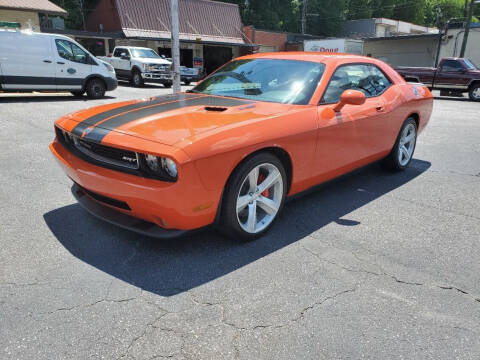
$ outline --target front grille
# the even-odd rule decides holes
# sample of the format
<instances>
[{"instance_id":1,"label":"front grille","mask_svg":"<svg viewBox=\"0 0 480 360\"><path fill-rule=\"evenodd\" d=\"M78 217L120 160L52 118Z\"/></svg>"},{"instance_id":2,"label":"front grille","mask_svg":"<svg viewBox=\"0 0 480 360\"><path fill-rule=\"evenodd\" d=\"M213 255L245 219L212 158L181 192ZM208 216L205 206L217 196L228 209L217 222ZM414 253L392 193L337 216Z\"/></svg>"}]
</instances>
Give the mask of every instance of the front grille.
<instances>
[{"instance_id":1,"label":"front grille","mask_svg":"<svg viewBox=\"0 0 480 360\"><path fill-rule=\"evenodd\" d=\"M139 161L138 154L134 152L117 148L107 146L82 139L79 137L63 131L56 127L57 137L62 144L74 153L91 162L113 166L131 170L138 170L140 166Z\"/></svg>"},{"instance_id":2,"label":"front grille","mask_svg":"<svg viewBox=\"0 0 480 360\"><path fill-rule=\"evenodd\" d=\"M72 136L75 147L80 151L96 160L118 166L125 167L131 169L139 169L138 155L134 152L106 146L97 143L86 141L76 136Z\"/></svg>"},{"instance_id":3,"label":"front grille","mask_svg":"<svg viewBox=\"0 0 480 360\"><path fill-rule=\"evenodd\" d=\"M94 142L86 140L65 131L55 125L56 138L68 151L85 161L98 166L138 176L142 177L171 182L174 182L178 179L170 177L165 171L159 172L153 172L148 166L145 159L145 155L140 153L107 146Z\"/></svg>"}]
</instances>

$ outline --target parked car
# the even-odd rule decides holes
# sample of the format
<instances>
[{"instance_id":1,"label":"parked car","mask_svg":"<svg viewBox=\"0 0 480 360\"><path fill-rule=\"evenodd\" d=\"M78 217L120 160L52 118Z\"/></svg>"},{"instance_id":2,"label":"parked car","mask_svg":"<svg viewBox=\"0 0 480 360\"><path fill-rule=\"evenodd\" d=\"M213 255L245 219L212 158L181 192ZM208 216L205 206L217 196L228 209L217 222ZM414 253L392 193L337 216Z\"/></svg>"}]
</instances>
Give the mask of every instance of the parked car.
<instances>
[{"instance_id":1,"label":"parked car","mask_svg":"<svg viewBox=\"0 0 480 360\"><path fill-rule=\"evenodd\" d=\"M476 101L480 101L480 70L473 62L465 58L445 58L440 61L438 68L420 67L399 67L395 70L407 81L421 82L426 85L431 89L436 89L441 90L441 95L449 95L460 96L464 93L468 93L471 100Z\"/></svg>"},{"instance_id":2,"label":"parked car","mask_svg":"<svg viewBox=\"0 0 480 360\"><path fill-rule=\"evenodd\" d=\"M117 86L117 80L113 67L106 63L96 58L79 44L70 38L56 34L36 33L28 31L8 30L0 30L0 90L5 91L35 91L39 90L58 91L69 91L79 97L86 92L90 98L96 99L103 97L106 91L114 90Z\"/></svg>"},{"instance_id":3,"label":"parked car","mask_svg":"<svg viewBox=\"0 0 480 360\"><path fill-rule=\"evenodd\" d=\"M238 58L225 65L188 92L91 108L62 117L55 124L56 136L50 148L61 167L74 182L72 190L79 203L94 215L125 228L154 237L172 237L212 224L224 233L237 239L252 240L264 234L278 217L286 198L326 181L378 160L389 170L404 170L412 159L418 134L426 127L432 111L433 97L427 87L419 84L409 84L387 64L372 58L348 55L313 53L262 53Z\"/></svg>"},{"instance_id":4,"label":"parked car","mask_svg":"<svg viewBox=\"0 0 480 360\"><path fill-rule=\"evenodd\" d=\"M172 80L171 63L166 59L161 57L152 49L140 47L116 46L111 57L101 57L99 58L111 64L114 68L119 79L129 80L135 87L140 87L147 83L160 83L168 88L172 86Z\"/></svg>"},{"instance_id":5,"label":"parked car","mask_svg":"<svg viewBox=\"0 0 480 360\"><path fill-rule=\"evenodd\" d=\"M180 68L181 80L185 85L190 85L191 82L195 82L201 79L202 75L201 68L189 68L185 66L181 66Z\"/></svg>"}]
</instances>

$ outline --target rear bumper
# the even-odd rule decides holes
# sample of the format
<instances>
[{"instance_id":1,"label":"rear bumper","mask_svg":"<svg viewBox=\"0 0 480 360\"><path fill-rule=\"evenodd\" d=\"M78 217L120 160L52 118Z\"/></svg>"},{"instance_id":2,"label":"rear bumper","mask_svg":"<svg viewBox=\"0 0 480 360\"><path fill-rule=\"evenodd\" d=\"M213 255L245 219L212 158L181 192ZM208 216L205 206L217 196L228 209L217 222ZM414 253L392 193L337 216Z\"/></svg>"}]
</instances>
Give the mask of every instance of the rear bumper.
<instances>
[{"instance_id":1,"label":"rear bumper","mask_svg":"<svg viewBox=\"0 0 480 360\"><path fill-rule=\"evenodd\" d=\"M147 178L101 167L85 161L74 155L56 140L50 146L51 151L67 176L83 188L96 194L100 197L107 197L114 201L98 201L89 196L90 199L115 212L153 223L166 230L191 230L208 226L214 222L221 195L221 189L215 190L206 190L201 181L193 163L183 164L179 169L179 179L175 183L171 183ZM117 205L123 203L129 206ZM103 218L103 212L98 216ZM109 222L117 223L114 219Z\"/></svg>"},{"instance_id":2,"label":"rear bumper","mask_svg":"<svg viewBox=\"0 0 480 360\"><path fill-rule=\"evenodd\" d=\"M151 237L167 239L179 237L188 233L188 231L182 230L164 229L153 223L142 220L117 211L96 201L89 196L87 191L81 188L78 184L74 184L71 189L73 195L81 206L91 214L96 217L115 225L134 232Z\"/></svg>"}]
</instances>

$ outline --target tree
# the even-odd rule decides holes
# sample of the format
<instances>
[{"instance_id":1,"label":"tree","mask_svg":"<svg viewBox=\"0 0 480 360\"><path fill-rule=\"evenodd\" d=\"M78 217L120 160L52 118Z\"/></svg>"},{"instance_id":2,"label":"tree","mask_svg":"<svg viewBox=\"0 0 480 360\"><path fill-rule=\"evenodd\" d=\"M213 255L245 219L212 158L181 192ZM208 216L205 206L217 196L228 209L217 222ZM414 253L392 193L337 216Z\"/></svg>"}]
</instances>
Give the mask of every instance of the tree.
<instances>
[{"instance_id":1,"label":"tree","mask_svg":"<svg viewBox=\"0 0 480 360\"><path fill-rule=\"evenodd\" d=\"M424 24L425 12L425 8L426 0L397 0L394 7L392 16L394 20L395 19L422 25Z\"/></svg>"},{"instance_id":2,"label":"tree","mask_svg":"<svg viewBox=\"0 0 480 360\"><path fill-rule=\"evenodd\" d=\"M464 0L426 0L425 7L425 25L430 26L434 26L443 27L449 19L464 19Z\"/></svg>"},{"instance_id":3,"label":"tree","mask_svg":"<svg viewBox=\"0 0 480 360\"><path fill-rule=\"evenodd\" d=\"M310 34L328 36L336 36L341 32L345 18L345 10L346 0L308 0L307 15L307 32Z\"/></svg>"},{"instance_id":4,"label":"tree","mask_svg":"<svg viewBox=\"0 0 480 360\"><path fill-rule=\"evenodd\" d=\"M66 28L71 29L85 30L85 20L90 12L95 8L99 1L100 0L49 0L67 11L68 15L65 21Z\"/></svg>"}]
</instances>

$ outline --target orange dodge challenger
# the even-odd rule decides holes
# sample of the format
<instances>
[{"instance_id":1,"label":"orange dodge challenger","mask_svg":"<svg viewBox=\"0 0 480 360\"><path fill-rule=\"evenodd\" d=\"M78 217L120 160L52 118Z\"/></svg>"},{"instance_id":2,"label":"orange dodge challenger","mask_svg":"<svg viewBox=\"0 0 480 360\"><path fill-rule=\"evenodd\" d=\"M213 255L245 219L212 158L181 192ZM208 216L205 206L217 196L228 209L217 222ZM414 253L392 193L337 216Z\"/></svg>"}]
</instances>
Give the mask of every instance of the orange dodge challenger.
<instances>
[{"instance_id":1,"label":"orange dodge challenger","mask_svg":"<svg viewBox=\"0 0 480 360\"><path fill-rule=\"evenodd\" d=\"M56 137L50 148L61 166L74 183L72 191L79 203L94 215L125 228L154 237L176 237L190 230L214 224L219 230L237 239L250 240L259 237L271 227L282 208L285 198L380 159L386 167L393 170L404 170L412 159L418 134L426 127L432 111L433 99L429 89L420 84L408 84L389 65L371 58L342 54L290 52L251 55L238 58L226 64L188 92L98 106L67 115L55 122Z\"/></svg>"}]
</instances>

